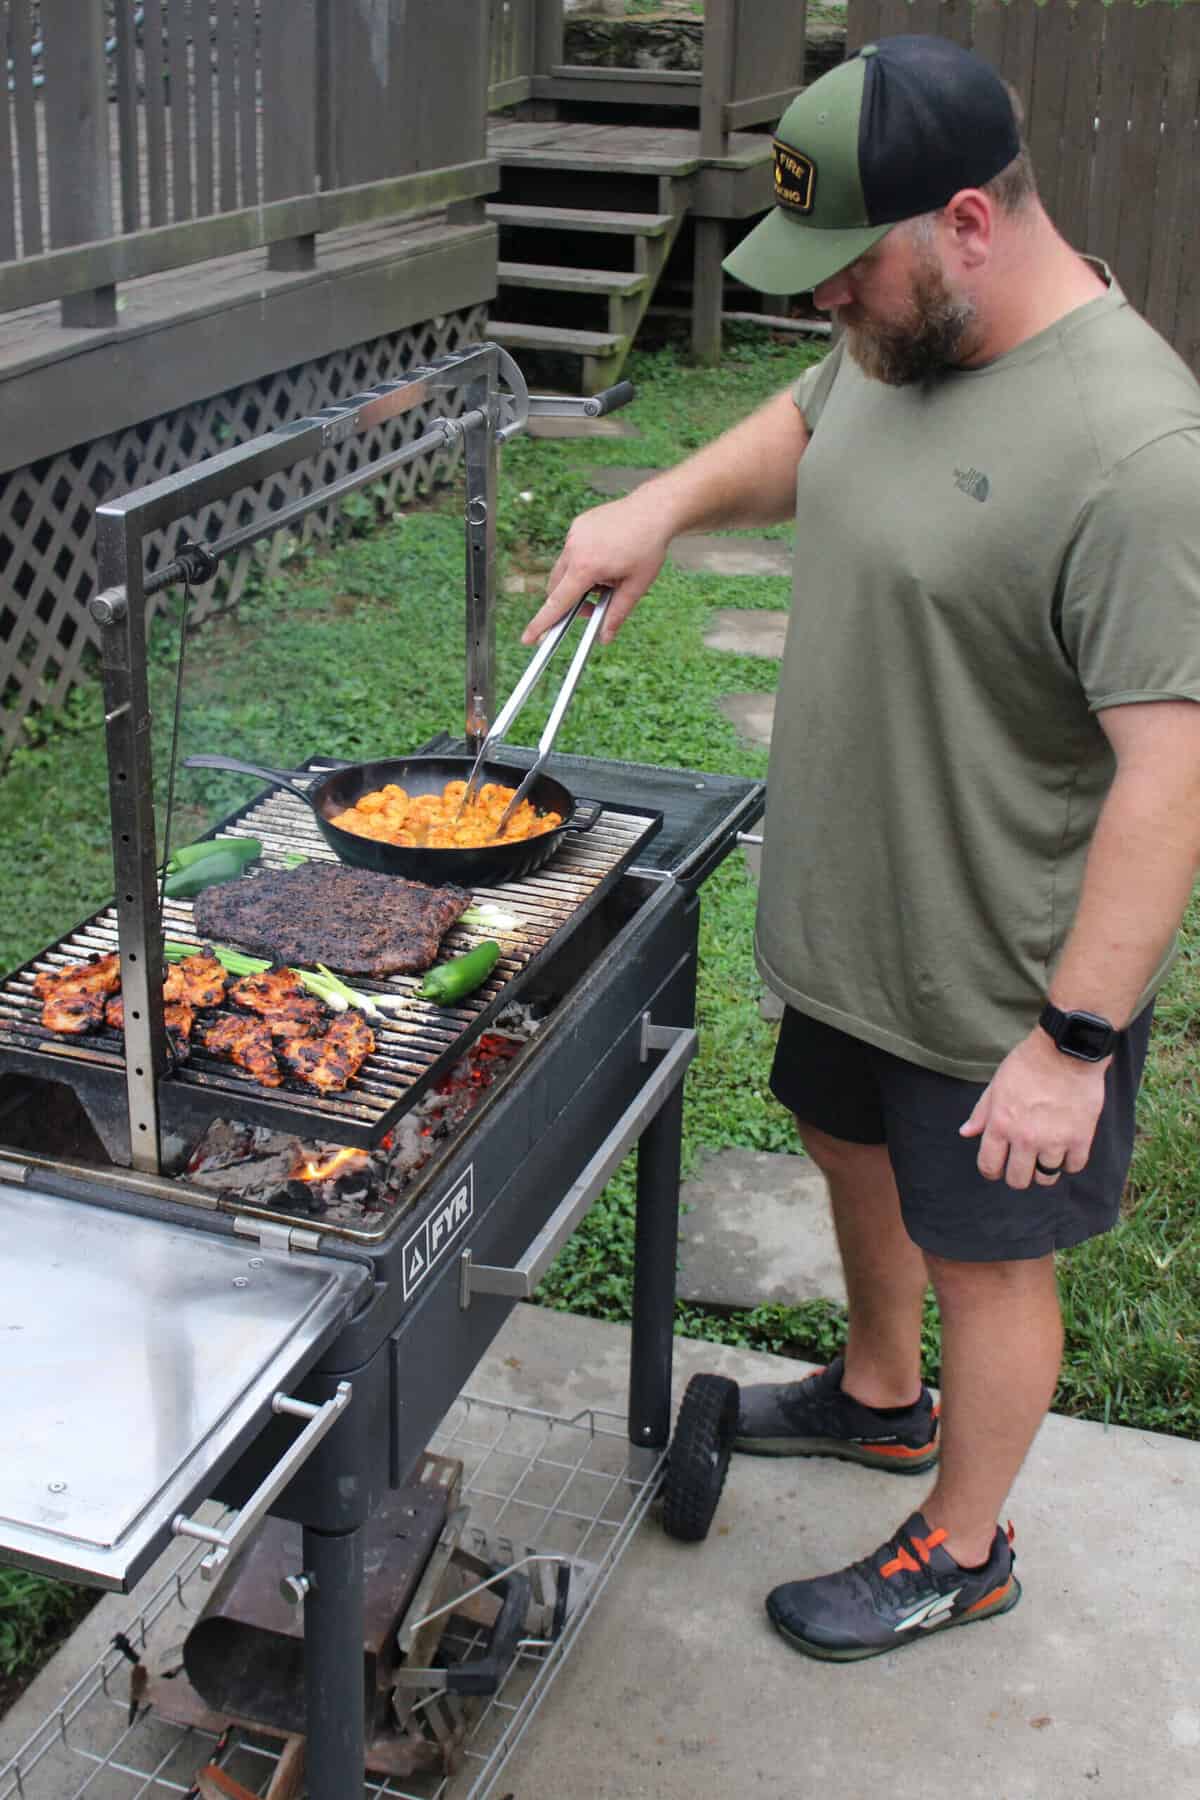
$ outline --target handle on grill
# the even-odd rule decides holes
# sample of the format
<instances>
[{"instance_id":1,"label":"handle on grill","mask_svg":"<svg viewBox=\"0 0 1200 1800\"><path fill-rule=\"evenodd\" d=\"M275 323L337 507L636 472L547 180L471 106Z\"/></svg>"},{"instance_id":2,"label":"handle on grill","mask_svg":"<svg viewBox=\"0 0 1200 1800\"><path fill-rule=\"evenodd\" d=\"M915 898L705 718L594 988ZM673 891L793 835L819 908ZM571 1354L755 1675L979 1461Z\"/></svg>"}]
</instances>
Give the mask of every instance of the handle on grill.
<instances>
[{"instance_id":1,"label":"handle on grill","mask_svg":"<svg viewBox=\"0 0 1200 1800\"><path fill-rule=\"evenodd\" d=\"M284 787L317 811L307 788L295 771L282 771L263 765L220 755L198 754L185 758L184 766L188 768L209 768L256 776Z\"/></svg>"},{"instance_id":2,"label":"handle on grill","mask_svg":"<svg viewBox=\"0 0 1200 1800\"><path fill-rule=\"evenodd\" d=\"M531 1297L543 1274L634 1143L677 1086L698 1049L698 1036L694 1028L645 1026L644 1040L649 1048L663 1048L667 1051L635 1098L571 1187L519 1262L511 1268L474 1264L470 1249L461 1252L459 1304L465 1311L476 1294L493 1294L519 1299Z\"/></svg>"},{"instance_id":3,"label":"handle on grill","mask_svg":"<svg viewBox=\"0 0 1200 1800\"><path fill-rule=\"evenodd\" d=\"M575 813L563 828L581 835L591 831L604 813L604 803L592 800L577 800Z\"/></svg>"},{"instance_id":4,"label":"handle on grill","mask_svg":"<svg viewBox=\"0 0 1200 1800\"><path fill-rule=\"evenodd\" d=\"M319 1406L276 1393L271 1403L273 1413L305 1419L306 1425L253 1495L223 1529L208 1526L179 1513L170 1527L175 1535L193 1538L214 1546L199 1564L203 1580L213 1581L231 1557L239 1553L280 1494L324 1438L350 1403L352 1386L343 1380L329 1399Z\"/></svg>"}]
</instances>

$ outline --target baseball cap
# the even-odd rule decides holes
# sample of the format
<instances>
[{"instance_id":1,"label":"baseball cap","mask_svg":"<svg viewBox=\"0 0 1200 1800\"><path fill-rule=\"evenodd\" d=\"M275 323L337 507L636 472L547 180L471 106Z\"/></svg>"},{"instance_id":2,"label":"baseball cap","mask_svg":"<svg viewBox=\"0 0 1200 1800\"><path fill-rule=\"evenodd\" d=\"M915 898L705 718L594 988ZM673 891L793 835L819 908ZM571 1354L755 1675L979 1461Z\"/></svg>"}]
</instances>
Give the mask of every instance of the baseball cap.
<instances>
[{"instance_id":1,"label":"baseball cap","mask_svg":"<svg viewBox=\"0 0 1200 1800\"><path fill-rule=\"evenodd\" d=\"M961 188L980 186L1004 169L1020 152L1019 131L1007 89L989 64L945 38L913 34L881 38L828 72L797 97L780 119L775 138L775 207L724 261L723 267L738 280L767 293L808 292L856 260L897 223L944 206Z\"/></svg>"}]
</instances>

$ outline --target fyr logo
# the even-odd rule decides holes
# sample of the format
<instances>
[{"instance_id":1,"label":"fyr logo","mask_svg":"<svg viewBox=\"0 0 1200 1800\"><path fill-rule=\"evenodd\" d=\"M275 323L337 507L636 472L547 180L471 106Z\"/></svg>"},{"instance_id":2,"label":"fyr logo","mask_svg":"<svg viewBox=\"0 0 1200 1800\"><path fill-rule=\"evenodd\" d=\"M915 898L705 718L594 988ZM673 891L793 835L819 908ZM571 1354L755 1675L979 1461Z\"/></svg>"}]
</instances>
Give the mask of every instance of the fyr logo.
<instances>
[{"instance_id":1,"label":"fyr logo","mask_svg":"<svg viewBox=\"0 0 1200 1800\"><path fill-rule=\"evenodd\" d=\"M408 1299L472 1217L474 1209L473 1168L471 1164L454 1187L447 1192L421 1226L406 1240L402 1257L404 1298Z\"/></svg>"}]
</instances>

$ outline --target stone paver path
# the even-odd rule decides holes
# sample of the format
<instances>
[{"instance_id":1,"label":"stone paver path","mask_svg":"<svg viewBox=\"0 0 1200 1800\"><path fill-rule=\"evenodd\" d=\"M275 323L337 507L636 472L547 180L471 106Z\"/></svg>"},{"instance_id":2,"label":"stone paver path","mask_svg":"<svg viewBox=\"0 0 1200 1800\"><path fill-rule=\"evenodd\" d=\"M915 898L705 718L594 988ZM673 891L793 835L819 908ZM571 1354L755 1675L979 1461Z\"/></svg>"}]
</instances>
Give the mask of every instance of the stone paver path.
<instances>
[{"instance_id":1,"label":"stone paver path","mask_svg":"<svg viewBox=\"0 0 1200 1800\"><path fill-rule=\"evenodd\" d=\"M723 537L696 534L677 538L670 551L670 559L675 566L683 570L731 576L768 576L791 577L793 551L791 544L783 540Z\"/></svg>"},{"instance_id":2,"label":"stone paver path","mask_svg":"<svg viewBox=\"0 0 1200 1800\"><path fill-rule=\"evenodd\" d=\"M703 641L709 649L778 660L782 657L789 616L788 612L751 609L727 609L716 612Z\"/></svg>"},{"instance_id":3,"label":"stone paver path","mask_svg":"<svg viewBox=\"0 0 1200 1800\"><path fill-rule=\"evenodd\" d=\"M764 1302L791 1304L816 1297L844 1302L846 1297L824 1178L806 1157L730 1148L714 1155L682 1190L678 1295L687 1302L752 1308Z\"/></svg>"},{"instance_id":4,"label":"stone paver path","mask_svg":"<svg viewBox=\"0 0 1200 1800\"><path fill-rule=\"evenodd\" d=\"M769 746L773 724L775 705L775 694L752 692L724 696L719 702L720 710L748 742L765 747Z\"/></svg>"},{"instance_id":5,"label":"stone paver path","mask_svg":"<svg viewBox=\"0 0 1200 1800\"><path fill-rule=\"evenodd\" d=\"M609 498L622 497L660 473L658 469L615 466L595 468L589 472L588 483L593 490Z\"/></svg>"}]
</instances>

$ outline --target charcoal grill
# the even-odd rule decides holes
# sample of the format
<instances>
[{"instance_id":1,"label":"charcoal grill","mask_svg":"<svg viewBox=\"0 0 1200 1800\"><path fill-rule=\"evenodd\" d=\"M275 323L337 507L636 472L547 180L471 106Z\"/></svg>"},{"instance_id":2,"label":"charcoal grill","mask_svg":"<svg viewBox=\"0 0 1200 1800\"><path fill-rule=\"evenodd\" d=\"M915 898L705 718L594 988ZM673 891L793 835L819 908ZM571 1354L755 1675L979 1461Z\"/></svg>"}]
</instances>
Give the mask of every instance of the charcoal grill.
<instances>
[{"instance_id":1,"label":"charcoal grill","mask_svg":"<svg viewBox=\"0 0 1200 1800\"><path fill-rule=\"evenodd\" d=\"M107 505L96 515L102 589L92 608L102 627L116 900L5 981L0 992L0 1120L24 1114L20 1146L0 1143L0 1282L10 1451L0 1469L0 1555L23 1566L124 1591L176 1537L200 1540L205 1577L226 1571L268 1513L303 1527L295 1592L303 1597L308 1790L315 1800L343 1800L361 1790L365 1757L363 1692L364 1534L371 1514L412 1472L515 1302L527 1296L632 1145L639 1146L628 1453L652 1488L668 1438L683 1073L692 1056L699 885L762 811L762 786L732 778L576 757L554 759L563 781L604 809L595 831L565 843L543 870L496 893L520 919L493 982L450 1015L412 1003L343 1096L271 1091L202 1056L173 1068L162 1020L162 939L192 935L186 902L159 908L146 689L145 597L162 586L211 574L217 558L434 446L463 441L466 469L466 734L425 747L465 753L478 747L492 713L496 445L538 411L601 410L606 402L531 398L506 353L483 344ZM188 1137L218 1115L254 1120L349 1145L374 1145L515 994L532 996L549 1011L535 1041L425 1166L400 1205L367 1229L345 1230L199 1188L175 1172ZM459 414L429 421L417 440L256 525L145 573L145 538L354 432L449 395ZM35 971L119 947L127 1022L125 1040L50 1041L30 996ZM267 790L216 829L261 837L267 860L327 853L304 806L283 790ZM73 1153L36 1128L65 1090L104 1150ZM208 1497L234 1510L220 1528L189 1516ZM536 753L506 747L506 760L528 764Z\"/></svg>"}]
</instances>

